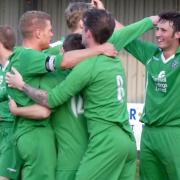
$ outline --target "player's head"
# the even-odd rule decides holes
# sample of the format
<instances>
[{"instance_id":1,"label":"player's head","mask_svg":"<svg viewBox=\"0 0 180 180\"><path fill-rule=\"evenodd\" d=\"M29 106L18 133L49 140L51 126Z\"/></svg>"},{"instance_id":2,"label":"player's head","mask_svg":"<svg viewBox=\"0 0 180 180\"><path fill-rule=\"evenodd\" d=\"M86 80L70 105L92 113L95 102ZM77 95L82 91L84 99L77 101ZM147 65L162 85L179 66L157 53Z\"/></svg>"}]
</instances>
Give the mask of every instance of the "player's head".
<instances>
[{"instance_id":1,"label":"player's head","mask_svg":"<svg viewBox=\"0 0 180 180\"><path fill-rule=\"evenodd\" d=\"M160 14L159 13L160 18L158 23L157 25L156 34L157 42L160 48L165 49L167 49L176 43L179 44L180 32L180 13L178 12L165 12Z\"/></svg>"},{"instance_id":2,"label":"player's head","mask_svg":"<svg viewBox=\"0 0 180 180\"><path fill-rule=\"evenodd\" d=\"M23 39L35 39L41 48L41 49L45 49L50 46L49 45L49 44L53 36L51 21L50 15L44 12L40 11L28 11L24 13L20 19L20 29Z\"/></svg>"},{"instance_id":3,"label":"player's head","mask_svg":"<svg viewBox=\"0 0 180 180\"><path fill-rule=\"evenodd\" d=\"M83 19L83 44L86 46L88 46L88 42L92 37L96 43L101 44L107 41L112 34L114 30L115 24L115 22L111 14L108 12L104 10L100 9L91 9L85 12L82 21Z\"/></svg>"},{"instance_id":4,"label":"player's head","mask_svg":"<svg viewBox=\"0 0 180 180\"><path fill-rule=\"evenodd\" d=\"M15 34L13 30L10 26L4 25L5 26L0 26L0 45L4 48L10 51L12 51L15 45L16 39Z\"/></svg>"},{"instance_id":5,"label":"player's head","mask_svg":"<svg viewBox=\"0 0 180 180\"><path fill-rule=\"evenodd\" d=\"M67 25L71 32L78 32L82 31L81 19L82 19L84 12L93 7L92 6L90 3L80 2L72 2L72 4L71 2L67 8L66 7L65 13L65 17Z\"/></svg>"},{"instance_id":6,"label":"player's head","mask_svg":"<svg viewBox=\"0 0 180 180\"><path fill-rule=\"evenodd\" d=\"M82 49L86 48L85 47L82 43L82 35L77 33L71 33L73 34L69 34L68 37L67 35L63 43L63 51L65 52L73 50Z\"/></svg>"}]
</instances>

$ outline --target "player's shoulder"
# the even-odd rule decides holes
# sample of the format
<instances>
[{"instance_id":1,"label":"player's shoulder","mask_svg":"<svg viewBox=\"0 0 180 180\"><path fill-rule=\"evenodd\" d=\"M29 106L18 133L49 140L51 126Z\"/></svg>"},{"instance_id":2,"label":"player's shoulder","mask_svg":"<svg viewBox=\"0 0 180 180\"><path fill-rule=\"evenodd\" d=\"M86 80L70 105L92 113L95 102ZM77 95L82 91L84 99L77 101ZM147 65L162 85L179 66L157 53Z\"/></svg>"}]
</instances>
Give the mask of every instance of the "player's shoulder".
<instances>
[{"instance_id":1,"label":"player's shoulder","mask_svg":"<svg viewBox=\"0 0 180 180\"><path fill-rule=\"evenodd\" d=\"M28 48L24 48L24 49L21 55L22 55L23 58L30 59L34 59L39 58L37 59L41 58L45 58L43 57L48 56L46 55L42 52L34 49Z\"/></svg>"},{"instance_id":2,"label":"player's shoulder","mask_svg":"<svg viewBox=\"0 0 180 180\"><path fill-rule=\"evenodd\" d=\"M21 46L16 46L15 48L14 46L13 52L10 56L9 58L10 62L14 62L18 60L18 58L19 60L23 52L24 47L23 49Z\"/></svg>"},{"instance_id":3,"label":"player's shoulder","mask_svg":"<svg viewBox=\"0 0 180 180\"><path fill-rule=\"evenodd\" d=\"M88 58L83 61L75 66L73 69L78 70L76 69L80 70L85 71L83 70L88 70L92 69L92 68L94 65L96 61L96 58L98 57L90 57L92 58Z\"/></svg>"},{"instance_id":4,"label":"player's shoulder","mask_svg":"<svg viewBox=\"0 0 180 180\"><path fill-rule=\"evenodd\" d=\"M82 62L79 64L83 64L91 66L93 64L98 60L98 56L94 56L86 59Z\"/></svg>"},{"instance_id":5,"label":"player's shoulder","mask_svg":"<svg viewBox=\"0 0 180 180\"><path fill-rule=\"evenodd\" d=\"M119 61L119 57L118 56L114 57L105 55L101 54L103 55L98 55L95 60L98 62L104 61L106 60L110 61L109 60L113 61L111 60L115 61Z\"/></svg>"}]
</instances>

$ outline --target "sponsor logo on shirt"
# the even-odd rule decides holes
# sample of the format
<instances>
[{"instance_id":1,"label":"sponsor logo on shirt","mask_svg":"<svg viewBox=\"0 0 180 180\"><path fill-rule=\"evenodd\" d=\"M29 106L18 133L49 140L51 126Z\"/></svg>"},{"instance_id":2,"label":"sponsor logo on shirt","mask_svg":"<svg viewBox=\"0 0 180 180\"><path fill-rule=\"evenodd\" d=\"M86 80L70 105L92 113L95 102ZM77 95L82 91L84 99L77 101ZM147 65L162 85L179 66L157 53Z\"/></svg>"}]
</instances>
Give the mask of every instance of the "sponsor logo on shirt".
<instances>
[{"instance_id":1,"label":"sponsor logo on shirt","mask_svg":"<svg viewBox=\"0 0 180 180\"><path fill-rule=\"evenodd\" d=\"M165 93L167 92L167 80L165 71L161 71L158 75L157 77L152 76L154 77L152 77L155 83L156 92L157 91L159 91Z\"/></svg>"}]
</instances>

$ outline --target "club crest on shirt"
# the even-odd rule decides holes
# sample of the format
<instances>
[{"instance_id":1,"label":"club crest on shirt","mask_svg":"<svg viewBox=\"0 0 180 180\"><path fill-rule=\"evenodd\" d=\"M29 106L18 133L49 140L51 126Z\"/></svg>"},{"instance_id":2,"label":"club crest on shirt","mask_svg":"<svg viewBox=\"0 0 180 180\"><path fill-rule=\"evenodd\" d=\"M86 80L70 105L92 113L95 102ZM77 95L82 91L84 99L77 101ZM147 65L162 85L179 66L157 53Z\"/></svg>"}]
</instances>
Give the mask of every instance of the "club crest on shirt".
<instances>
[{"instance_id":1,"label":"club crest on shirt","mask_svg":"<svg viewBox=\"0 0 180 180\"><path fill-rule=\"evenodd\" d=\"M177 60L174 60L171 65L172 68L174 69L178 67L179 63Z\"/></svg>"}]
</instances>

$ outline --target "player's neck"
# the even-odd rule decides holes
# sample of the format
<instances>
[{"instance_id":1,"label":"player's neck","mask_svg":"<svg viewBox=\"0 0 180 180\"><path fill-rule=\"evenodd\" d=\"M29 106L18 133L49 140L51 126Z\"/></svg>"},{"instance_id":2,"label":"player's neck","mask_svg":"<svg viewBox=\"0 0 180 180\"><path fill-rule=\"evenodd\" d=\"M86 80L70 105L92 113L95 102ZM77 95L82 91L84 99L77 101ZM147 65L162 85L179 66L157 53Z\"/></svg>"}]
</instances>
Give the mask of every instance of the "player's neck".
<instances>
[{"instance_id":1,"label":"player's neck","mask_svg":"<svg viewBox=\"0 0 180 180\"><path fill-rule=\"evenodd\" d=\"M87 43L87 48L92 48L99 45L99 43L98 43L93 40L89 40Z\"/></svg>"},{"instance_id":2,"label":"player's neck","mask_svg":"<svg viewBox=\"0 0 180 180\"><path fill-rule=\"evenodd\" d=\"M176 54L177 48L179 47L175 47L173 48L164 49L163 51L163 54L165 58L166 59L167 59L173 55Z\"/></svg>"},{"instance_id":3,"label":"player's neck","mask_svg":"<svg viewBox=\"0 0 180 180\"><path fill-rule=\"evenodd\" d=\"M40 51L41 51L41 49L38 44L39 43L35 43L33 39L32 40L30 39L24 39L23 41L23 45L22 43L23 47L28 48L34 49Z\"/></svg>"},{"instance_id":4,"label":"player's neck","mask_svg":"<svg viewBox=\"0 0 180 180\"><path fill-rule=\"evenodd\" d=\"M0 60L0 64L4 65L3 66L7 63L8 59L12 53L12 51L5 49L4 48L3 52L1 52Z\"/></svg>"},{"instance_id":5,"label":"player's neck","mask_svg":"<svg viewBox=\"0 0 180 180\"><path fill-rule=\"evenodd\" d=\"M71 32L74 33L82 34L82 28L78 28L75 30Z\"/></svg>"}]
</instances>

